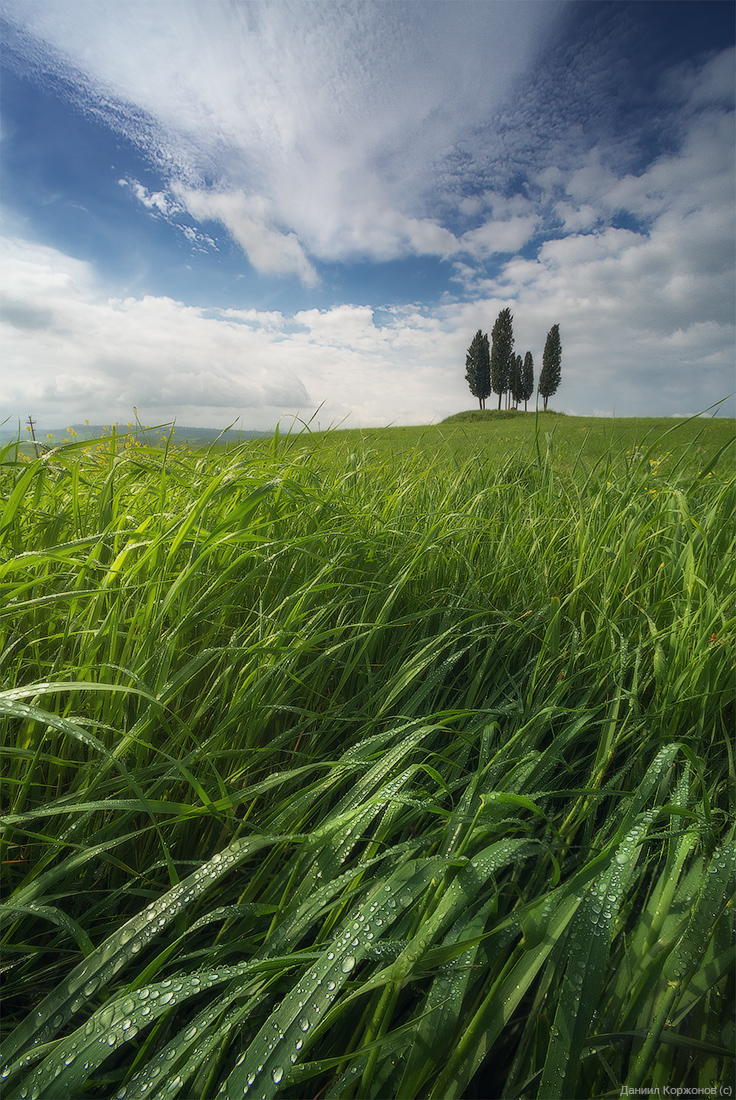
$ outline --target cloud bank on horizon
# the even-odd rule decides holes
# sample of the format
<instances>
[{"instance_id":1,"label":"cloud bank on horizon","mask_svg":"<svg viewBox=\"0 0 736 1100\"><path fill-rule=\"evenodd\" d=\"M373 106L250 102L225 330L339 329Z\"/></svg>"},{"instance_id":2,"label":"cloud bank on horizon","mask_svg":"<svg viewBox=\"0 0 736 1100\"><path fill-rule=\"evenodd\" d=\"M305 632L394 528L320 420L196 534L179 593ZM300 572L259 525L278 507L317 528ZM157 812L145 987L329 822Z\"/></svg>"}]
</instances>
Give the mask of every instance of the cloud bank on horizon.
<instances>
[{"instance_id":1,"label":"cloud bank on horizon","mask_svg":"<svg viewBox=\"0 0 736 1100\"><path fill-rule=\"evenodd\" d=\"M465 350L478 326L489 332L500 308L512 306L518 352L533 351L538 368L547 330L559 322L563 343L563 382L554 405L579 414L664 415L697 413L734 390L734 44L730 2L646 3L483 0L465 3L267 0L263 2L8 0L0 5L6 38L3 99L2 406L5 414L51 424L129 419L134 403L146 420L268 428L284 414L308 414L322 404L321 421L368 425L430 421L474 404L464 379Z\"/></svg>"}]
</instances>

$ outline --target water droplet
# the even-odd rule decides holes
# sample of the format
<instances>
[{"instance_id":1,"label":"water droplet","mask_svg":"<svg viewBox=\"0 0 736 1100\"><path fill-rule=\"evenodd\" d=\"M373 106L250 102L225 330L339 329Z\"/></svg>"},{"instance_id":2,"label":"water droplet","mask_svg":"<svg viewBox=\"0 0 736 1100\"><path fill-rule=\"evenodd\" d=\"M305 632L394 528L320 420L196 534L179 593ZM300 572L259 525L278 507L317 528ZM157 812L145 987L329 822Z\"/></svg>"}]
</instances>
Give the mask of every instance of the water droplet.
<instances>
[{"instance_id":1,"label":"water droplet","mask_svg":"<svg viewBox=\"0 0 736 1100\"><path fill-rule=\"evenodd\" d=\"M280 1066L273 1067L272 1074L271 1074L274 1084L278 1085L281 1081L283 1077L283 1068Z\"/></svg>"},{"instance_id":2,"label":"water droplet","mask_svg":"<svg viewBox=\"0 0 736 1100\"><path fill-rule=\"evenodd\" d=\"M343 973L348 974L354 969L356 962L355 958L350 954L343 959L341 967Z\"/></svg>"},{"instance_id":3,"label":"water droplet","mask_svg":"<svg viewBox=\"0 0 736 1100\"><path fill-rule=\"evenodd\" d=\"M299 1024L302 1031L307 1032L310 1027L310 1020L305 1016L300 1018Z\"/></svg>"}]
</instances>

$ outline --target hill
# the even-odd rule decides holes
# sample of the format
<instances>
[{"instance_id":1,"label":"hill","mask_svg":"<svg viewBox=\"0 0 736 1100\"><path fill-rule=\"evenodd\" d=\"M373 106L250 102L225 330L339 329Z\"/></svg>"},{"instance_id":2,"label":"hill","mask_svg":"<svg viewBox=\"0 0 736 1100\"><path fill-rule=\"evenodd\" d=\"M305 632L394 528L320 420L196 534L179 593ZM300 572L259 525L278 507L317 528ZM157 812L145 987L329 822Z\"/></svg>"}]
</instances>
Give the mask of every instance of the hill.
<instances>
[{"instance_id":1,"label":"hill","mask_svg":"<svg viewBox=\"0 0 736 1100\"><path fill-rule=\"evenodd\" d=\"M235 443L270 435L272 433L253 430L206 428L183 426L173 424L173 440L180 445L188 443L203 446L215 443ZM81 440L85 438L93 439L110 435L113 429L110 425L79 423L64 427L53 427L35 426L35 436L37 441L44 446L55 446L74 439ZM150 427L146 425L137 433L145 436L149 442L154 443L161 439L165 440L172 425L168 422ZM5 445L18 438L18 429L0 429L0 445ZM130 430L128 425L114 425L116 433L121 435ZM31 440L27 427L21 426L21 438Z\"/></svg>"}]
</instances>

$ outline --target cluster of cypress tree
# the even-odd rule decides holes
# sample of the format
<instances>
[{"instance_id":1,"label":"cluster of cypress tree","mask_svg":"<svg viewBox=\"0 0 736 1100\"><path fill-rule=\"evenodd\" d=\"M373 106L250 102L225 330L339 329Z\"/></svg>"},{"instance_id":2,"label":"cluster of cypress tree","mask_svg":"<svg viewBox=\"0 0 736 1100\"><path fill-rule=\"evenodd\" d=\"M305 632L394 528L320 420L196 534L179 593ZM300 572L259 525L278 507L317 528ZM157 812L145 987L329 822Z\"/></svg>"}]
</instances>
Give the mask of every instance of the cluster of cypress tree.
<instances>
[{"instance_id":1,"label":"cluster of cypress tree","mask_svg":"<svg viewBox=\"0 0 736 1100\"><path fill-rule=\"evenodd\" d=\"M505 393L508 409L512 402L515 408L523 401L525 410L529 399L534 394L534 366L532 354L528 350L524 357L514 354L513 316L510 309L506 308L500 312L493 327L491 341L479 328L466 354L466 376L471 392L479 400L479 409L484 409L486 401L492 392L498 394L498 409ZM558 325L554 325L548 334L543 355L543 364L539 379L538 393L543 397L545 411L549 397L556 392L561 380L561 345Z\"/></svg>"}]
</instances>

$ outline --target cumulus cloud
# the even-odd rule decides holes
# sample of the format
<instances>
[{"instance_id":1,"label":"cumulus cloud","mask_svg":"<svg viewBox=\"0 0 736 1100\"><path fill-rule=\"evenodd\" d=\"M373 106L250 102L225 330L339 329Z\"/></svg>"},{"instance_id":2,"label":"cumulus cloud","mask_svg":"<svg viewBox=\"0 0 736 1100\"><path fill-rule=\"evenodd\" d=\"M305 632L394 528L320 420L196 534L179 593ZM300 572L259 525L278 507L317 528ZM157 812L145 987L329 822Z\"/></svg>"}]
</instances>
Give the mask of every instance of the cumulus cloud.
<instances>
[{"instance_id":1,"label":"cumulus cloud","mask_svg":"<svg viewBox=\"0 0 736 1100\"><path fill-rule=\"evenodd\" d=\"M538 215L523 217L517 217L504 220L490 220L477 228L466 232L462 238L463 251L479 257L506 253L514 253L518 251L533 238L541 220Z\"/></svg>"},{"instance_id":2,"label":"cumulus cloud","mask_svg":"<svg viewBox=\"0 0 736 1100\"><path fill-rule=\"evenodd\" d=\"M11 308L2 325L3 357L14 369L2 375L2 408L23 419L28 413L52 427L82 420L127 422L135 404L146 421L224 426L239 417L246 428L270 428L282 416L310 415L321 404L320 422L371 425L431 422L472 404L464 378L465 351L477 327L489 330L500 309L510 304L514 313L517 351L533 350L538 370L547 330L560 322L563 345L563 382L555 403L571 412L614 411L621 415L696 412L726 395L732 363L733 332L727 323L682 305L689 293L659 262L660 243L624 229L547 243L536 260L510 260L497 280L478 287L472 299L447 300L432 308L410 304L380 309L349 303L287 315L275 310L196 308L166 297L108 298L96 283L94 270L56 250L6 240L3 273Z\"/></svg>"},{"instance_id":3,"label":"cumulus cloud","mask_svg":"<svg viewBox=\"0 0 736 1100\"><path fill-rule=\"evenodd\" d=\"M12 304L1 313L3 355L14 370L3 372L3 408L21 414L26 405L47 423L84 419L127 419L134 404L146 409L151 418L196 412L197 417L219 418L224 410L241 409L244 414L266 408L271 419L274 411L309 405L311 398L298 374L284 361L275 372L270 338L263 335L274 319L266 314L263 325L249 323L249 316L209 316L206 311L163 297L114 299L102 297L92 269L51 248L31 247L26 241L4 240L2 277ZM40 299L46 304L41 312L36 304Z\"/></svg>"},{"instance_id":4,"label":"cumulus cloud","mask_svg":"<svg viewBox=\"0 0 736 1100\"><path fill-rule=\"evenodd\" d=\"M461 402L463 384L453 366L464 354L465 333L456 331L451 318L433 321L419 310L385 310L379 320L369 307L345 305L325 310L302 310L292 317L273 311L197 308L166 297L108 298L96 282L94 269L58 251L11 238L3 241L2 281L10 304L1 320L3 357L14 369L3 373L1 406L13 415L24 418L30 410L36 419L52 426L83 420L127 422L135 404L143 418L153 423L177 417L182 424L224 425L239 416L246 427L270 428L282 415L310 413L324 401L323 423L349 418L351 423L379 424L391 418L404 423L444 416L448 393Z\"/></svg>"}]
</instances>

